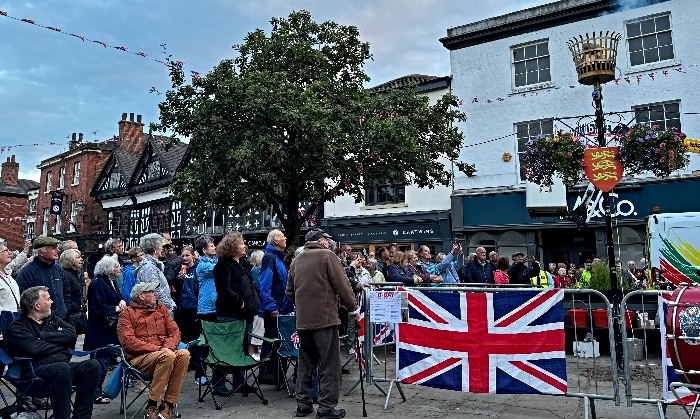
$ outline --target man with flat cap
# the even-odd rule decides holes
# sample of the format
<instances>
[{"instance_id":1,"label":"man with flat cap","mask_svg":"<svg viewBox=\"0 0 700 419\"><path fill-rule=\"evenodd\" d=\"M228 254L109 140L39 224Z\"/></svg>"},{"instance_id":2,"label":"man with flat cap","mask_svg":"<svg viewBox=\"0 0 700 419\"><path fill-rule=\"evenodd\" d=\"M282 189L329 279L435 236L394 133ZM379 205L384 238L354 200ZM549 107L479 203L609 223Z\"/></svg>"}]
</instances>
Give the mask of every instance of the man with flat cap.
<instances>
[{"instance_id":1,"label":"man with flat cap","mask_svg":"<svg viewBox=\"0 0 700 419\"><path fill-rule=\"evenodd\" d=\"M33 247L35 251L35 256L33 261L24 266L19 272L16 281L21 292L36 286L42 286L46 287L53 302L51 308L55 315L64 321L67 317L67 309L71 304L70 285L65 275L64 271L58 263L59 253L58 245L62 242L52 237L44 236L39 236L34 241Z\"/></svg>"},{"instance_id":2,"label":"man with flat cap","mask_svg":"<svg viewBox=\"0 0 700 419\"><path fill-rule=\"evenodd\" d=\"M512 256L512 263L508 270L509 282L511 284L516 284L527 285L531 284L530 279L531 278L539 275L540 269L540 264L532 257L525 258L524 252L515 252ZM526 263L529 259L532 263L532 268L528 268Z\"/></svg>"},{"instance_id":3,"label":"man with flat cap","mask_svg":"<svg viewBox=\"0 0 700 419\"><path fill-rule=\"evenodd\" d=\"M296 326L299 337L298 378L296 392L297 407L296 416L301 417L309 415L314 411L309 393L312 387L312 378L314 370L318 367L320 385L318 397L318 407L317 418L341 418L345 416L345 409L334 409L338 403L342 378L338 338L339 339L338 297L355 321L359 320L359 308L344 269L335 254L328 249L328 240L331 236L319 229L308 231L305 237L304 251L295 258L290 267L286 295L296 308Z\"/></svg>"}]
</instances>

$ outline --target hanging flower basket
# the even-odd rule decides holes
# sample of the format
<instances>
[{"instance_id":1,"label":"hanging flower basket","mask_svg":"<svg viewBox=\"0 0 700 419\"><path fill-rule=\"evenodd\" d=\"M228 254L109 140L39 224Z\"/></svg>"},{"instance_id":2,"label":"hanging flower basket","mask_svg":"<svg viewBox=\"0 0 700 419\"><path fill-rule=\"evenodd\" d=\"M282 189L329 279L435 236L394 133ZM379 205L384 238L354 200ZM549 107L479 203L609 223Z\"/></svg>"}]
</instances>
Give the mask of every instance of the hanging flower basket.
<instances>
[{"instance_id":1,"label":"hanging flower basket","mask_svg":"<svg viewBox=\"0 0 700 419\"><path fill-rule=\"evenodd\" d=\"M674 127L664 130L659 130L659 126L648 123L642 123L631 127L626 134L618 138L620 151L619 159L623 162L626 174L639 174L645 172L650 172L659 177L668 177L673 171L685 169L689 163L689 158L687 147L684 143L686 135Z\"/></svg>"},{"instance_id":2,"label":"hanging flower basket","mask_svg":"<svg viewBox=\"0 0 700 419\"><path fill-rule=\"evenodd\" d=\"M552 187L555 173L559 174L567 186L572 186L582 179L582 163L585 147L582 142L570 133L559 132L556 136L538 136L528 141L523 156L524 167L528 181L535 183L543 187Z\"/></svg>"}]
</instances>

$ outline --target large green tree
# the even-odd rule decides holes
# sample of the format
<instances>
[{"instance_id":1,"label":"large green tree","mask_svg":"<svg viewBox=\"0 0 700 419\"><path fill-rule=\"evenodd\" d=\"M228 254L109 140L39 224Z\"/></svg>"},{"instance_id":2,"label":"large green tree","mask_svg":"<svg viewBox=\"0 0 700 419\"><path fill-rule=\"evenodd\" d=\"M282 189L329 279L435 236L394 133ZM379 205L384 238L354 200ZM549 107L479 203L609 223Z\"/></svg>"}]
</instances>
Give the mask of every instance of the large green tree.
<instances>
[{"instance_id":1,"label":"large green tree","mask_svg":"<svg viewBox=\"0 0 700 419\"><path fill-rule=\"evenodd\" d=\"M311 202L307 215L339 195L351 194L359 202L364 199L364 189L381 179L424 187L450 184L451 172L440 160L456 160L463 137L452 123L466 118L458 109L456 97L448 93L431 106L427 97L415 93L412 87L382 95L371 95L363 86L369 79L362 66L371 57L369 44L360 41L358 28L330 22L316 23L307 11L293 12L288 18L272 18L270 35L259 29L248 34L241 45L233 46L238 53L237 58L224 60L205 76L187 81L182 70L173 65L171 71L173 85L160 105L160 121L153 128L192 138L191 161L175 178L171 188L175 198L181 200L186 208L202 211L203 203L219 211L231 206L239 213L271 207L280 219L291 242L295 243L303 221L297 211L300 201Z\"/></svg>"}]
</instances>

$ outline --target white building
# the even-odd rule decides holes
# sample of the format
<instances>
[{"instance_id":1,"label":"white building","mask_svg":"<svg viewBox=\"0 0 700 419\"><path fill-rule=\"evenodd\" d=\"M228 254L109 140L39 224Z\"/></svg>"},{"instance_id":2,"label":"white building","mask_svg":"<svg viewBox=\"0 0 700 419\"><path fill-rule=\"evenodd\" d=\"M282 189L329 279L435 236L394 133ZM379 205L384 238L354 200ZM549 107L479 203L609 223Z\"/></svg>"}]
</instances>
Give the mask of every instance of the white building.
<instances>
[{"instance_id":1,"label":"white building","mask_svg":"<svg viewBox=\"0 0 700 419\"><path fill-rule=\"evenodd\" d=\"M386 185L382 188L370 188L365 191L364 202L357 204L352 196L341 196L336 198L335 202L327 202L324 207L323 228L331 234L339 238L342 243L351 244L353 248L374 251L376 247L383 246L395 243L402 249L416 249L420 245L428 245L434 253L451 246L451 236L450 215L452 186L437 186L432 189L419 187L415 185ZM427 95L432 106L443 95L450 92L450 77L438 77L413 74L390 81L370 89L371 93L380 94L417 83L416 92ZM451 161L444 160L445 167L451 168Z\"/></svg>"},{"instance_id":2,"label":"white building","mask_svg":"<svg viewBox=\"0 0 700 419\"><path fill-rule=\"evenodd\" d=\"M700 112L700 99L697 94L700 77L700 50L696 46L696 29L700 20L700 3L692 0L654 0L638 1L594 0L564 0L449 29L441 42L451 51L452 92L463 100L467 121L458 125L467 137L459 159L476 166L475 177L467 177L456 172L452 211L453 229L458 235L465 234L471 248L480 245L496 249L508 258L515 249L538 255L548 261L582 263L584 258L605 254L602 213L593 218L589 228L579 231L570 221L544 225L529 217L525 207L525 184L519 158L527 140L539 134L551 134L560 129L588 134L593 145L596 138L591 93L592 87L579 84L572 57L566 43L570 39L588 33L614 31L622 36L618 47L616 80L602 86L604 112L625 112L606 116L606 131L612 131L619 125L649 120L664 127L677 126L691 138L700 138L700 117L691 113ZM684 197L700 192L700 178L692 171L700 168L700 156L692 155L689 169L664 180L649 177L627 178L613 190L613 203L616 231L616 252L625 261L642 257L644 218L656 204L665 212L698 211L700 205ZM568 190L569 209L573 207L581 188Z\"/></svg>"}]
</instances>

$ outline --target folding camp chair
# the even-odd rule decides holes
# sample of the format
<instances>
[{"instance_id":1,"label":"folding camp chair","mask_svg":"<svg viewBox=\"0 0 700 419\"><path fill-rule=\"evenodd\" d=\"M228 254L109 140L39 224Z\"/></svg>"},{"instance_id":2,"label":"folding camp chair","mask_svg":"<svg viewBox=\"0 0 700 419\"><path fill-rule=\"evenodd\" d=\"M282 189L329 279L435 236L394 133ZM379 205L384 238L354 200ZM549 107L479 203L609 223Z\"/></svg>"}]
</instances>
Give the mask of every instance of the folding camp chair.
<instances>
[{"instance_id":1,"label":"folding camp chair","mask_svg":"<svg viewBox=\"0 0 700 419\"><path fill-rule=\"evenodd\" d=\"M210 367L214 371L220 372L221 379L216 382L212 379L206 382L204 392L202 392L203 385L199 384L199 402L203 402L206 395L211 393L216 409L221 410L226 402L247 383L249 378L253 378L252 386L256 395L261 399L264 405L268 405L268 400L264 398L259 382L260 367L265 362L269 361L270 355L258 361L248 354L246 344L249 335L270 343L273 349L270 353L276 352L282 343L282 339L270 339L247 333L246 328L246 321L242 320L220 323L201 321L202 333L199 340L199 344L202 363ZM244 378L222 404L218 404L213 389L223 381L228 382L233 386L237 385L233 381L225 378L227 374L244 373ZM244 396L249 395L244 392Z\"/></svg>"},{"instance_id":2,"label":"folding camp chair","mask_svg":"<svg viewBox=\"0 0 700 419\"><path fill-rule=\"evenodd\" d=\"M127 418L127 410L145 393L147 397L148 393L152 381L152 377L147 375L130 365L126 360L124 352L122 347L118 345L110 345L106 348L118 359L118 364L113 374L117 374L121 373L120 408L120 414L123 414L125 419ZM134 387L135 396L129 402L128 388L129 389L129 380L140 381L146 385L141 389ZM190 350L198 344L200 340L195 340L188 343L180 343L177 349L186 349ZM131 419L145 407L148 401L148 396L146 399L135 412L131 415ZM178 418L181 416L176 404L173 410L173 417Z\"/></svg>"},{"instance_id":3,"label":"folding camp chair","mask_svg":"<svg viewBox=\"0 0 700 419\"><path fill-rule=\"evenodd\" d=\"M283 341L278 350L278 361L279 375L277 389L286 388L290 398L295 396L295 390L289 385L290 381L296 382L298 365L298 354L299 340L295 325L295 314L283 315L278 316L278 328L280 337Z\"/></svg>"},{"instance_id":4,"label":"folding camp chair","mask_svg":"<svg viewBox=\"0 0 700 419\"><path fill-rule=\"evenodd\" d=\"M0 375L0 383L14 396L14 401L10 404L1 388L0 395L5 407L0 410L0 416L4 419L8 418L12 413L21 412L33 412L38 414L38 410L43 410L45 419L53 418L53 414L49 415L49 391L44 381L35 374L31 358L18 358L13 360L5 351L4 341L0 341L0 371L5 370ZM0 314L0 334L4 335L7 327L18 313L3 311ZM82 351L70 350L71 356L87 356L96 351L106 349L102 348L91 351ZM44 400L45 409L37 409L34 405L29 403L30 398Z\"/></svg>"}]
</instances>

